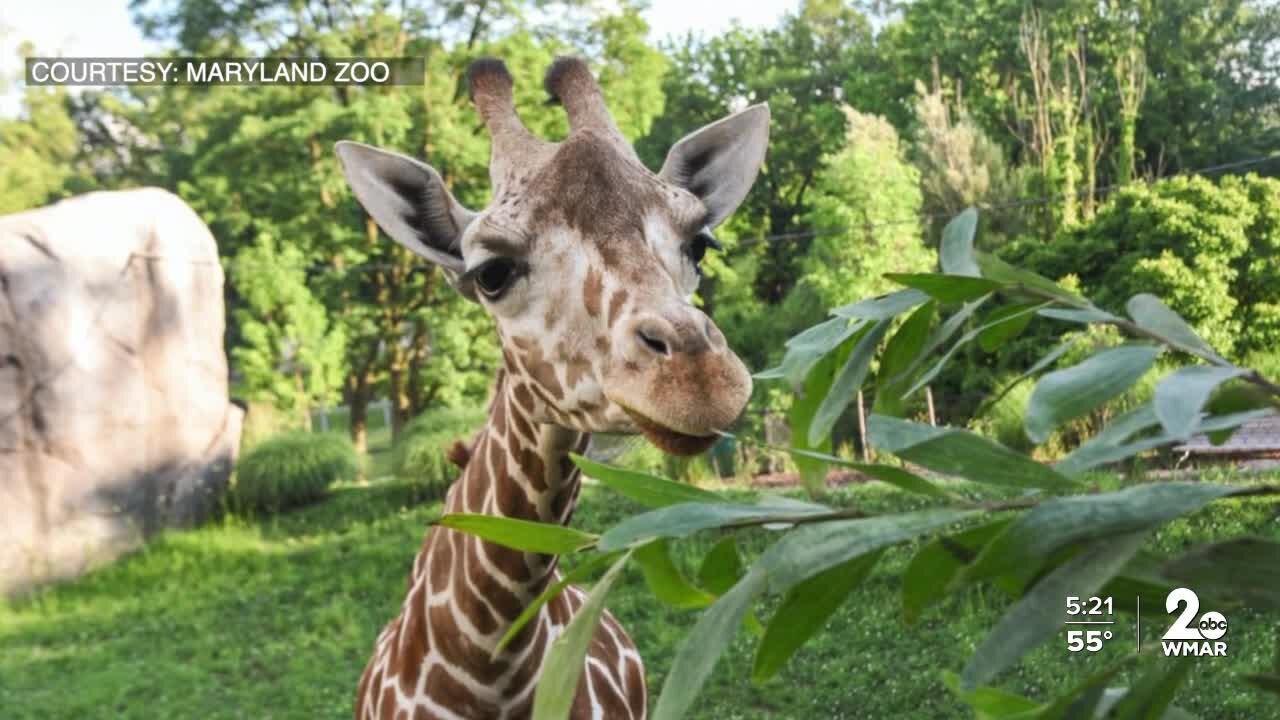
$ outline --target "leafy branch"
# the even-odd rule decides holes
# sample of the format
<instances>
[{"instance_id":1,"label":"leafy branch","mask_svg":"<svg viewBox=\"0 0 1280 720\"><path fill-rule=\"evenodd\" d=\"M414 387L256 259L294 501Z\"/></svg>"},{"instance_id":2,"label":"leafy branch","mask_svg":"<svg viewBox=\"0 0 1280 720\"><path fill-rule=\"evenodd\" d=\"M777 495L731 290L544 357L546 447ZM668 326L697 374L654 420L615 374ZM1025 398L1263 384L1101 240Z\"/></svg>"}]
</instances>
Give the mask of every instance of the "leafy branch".
<instances>
[{"instance_id":1,"label":"leafy branch","mask_svg":"<svg viewBox=\"0 0 1280 720\"><path fill-rule=\"evenodd\" d=\"M655 597L678 608L702 610L674 660L652 714L658 720L683 716L739 626L760 636L752 677L757 684L772 678L868 576L888 547L919 543L902 577L903 618L913 623L925 609L972 585L989 584L1010 595L1013 602L958 675L944 675L958 697L985 718L1091 717L1106 711L1121 717L1160 717L1186 674L1185 664L1150 665L1131 688L1108 688L1118 671L1139 660L1128 658L1045 704L984 686L1062 628L1065 596L1115 595L1121 613L1143 600L1157 607L1174 587L1196 584L1217 600L1280 610L1280 542L1236 537L1161 559L1142 549L1157 528L1223 500L1280 496L1280 486L1171 481L1131 485L1115 492L1089 492L1080 479L1085 471L1205 432L1219 439L1245 423L1275 413L1280 387L1253 370L1235 366L1212 349L1185 321L1152 295L1134 295L1121 318L1039 276L973 250L977 213L970 209L946 226L940 250L942 273L889 276L906 289L835 309L830 319L790 339L780 365L756 377L784 381L798 393L792 409L793 448L768 448L790 452L813 483L832 465L850 468L932 503L923 510L878 515L787 498L765 498L749 504L648 474L573 458L585 474L649 509L598 534L484 515L446 515L440 524L529 552L585 554L590 559L540 596L507 633L500 647L566 585L609 567L548 657L533 717L563 719L583 665L585 645L609 588L627 563L638 565ZM905 418L903 398L927 384L970 341L994 350L1025 329L1037 317L1083 324L1110 324L1141 340L1099 350L1072 367L1053 369L1069 345L1058 345L1018 379L1038 377L1023 423L1029 438L1042 442L1054 428L1123 394L1169 349L1207 361L1173 370L1159 382L1152 401L1116 419L1052 466L966 430L922 424ZM876 409L867 422L867 442L897 464L848 461L827 451L832 426L864 386L874 388ZM706 530L728 533L703 560L694 582L670 558L670 544ZM1262 391L1224 414L1207 414L1211 399L1228 381L1243 381ZM733 537L747 528L763 528L768 545L750 564L743 564ZM783 598L767 622L757 621L752 605L767 594ZM1001 299L1009 301L965 332L982 305ZM1259 690L1276 690L1273 673L1249 678ZM957 309L939 320L939 309Z\"/></svg>"}]
</instances>

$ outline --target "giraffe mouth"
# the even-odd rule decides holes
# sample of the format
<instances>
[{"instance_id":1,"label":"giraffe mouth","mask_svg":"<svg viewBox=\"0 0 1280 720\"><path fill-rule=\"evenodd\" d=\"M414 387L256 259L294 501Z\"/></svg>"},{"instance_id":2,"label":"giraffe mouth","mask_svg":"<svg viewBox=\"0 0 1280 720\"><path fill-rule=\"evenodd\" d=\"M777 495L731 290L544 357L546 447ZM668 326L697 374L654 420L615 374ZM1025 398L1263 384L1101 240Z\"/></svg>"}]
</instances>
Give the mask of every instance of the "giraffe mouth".
<instances>
[{"instance_id":1,"label":"giraffe mouth","mask_svg":"<svg viewBox=\"0 0 1280 720\"><path fill-rule=\"evenodd\" d=\"M669 454L681 456L690 456L699 454L710 448L719 438L715 435L702 436L682 433L661 424L624 406L624 410L647 440L660 450Z\"/></svg>"}]
</instances>

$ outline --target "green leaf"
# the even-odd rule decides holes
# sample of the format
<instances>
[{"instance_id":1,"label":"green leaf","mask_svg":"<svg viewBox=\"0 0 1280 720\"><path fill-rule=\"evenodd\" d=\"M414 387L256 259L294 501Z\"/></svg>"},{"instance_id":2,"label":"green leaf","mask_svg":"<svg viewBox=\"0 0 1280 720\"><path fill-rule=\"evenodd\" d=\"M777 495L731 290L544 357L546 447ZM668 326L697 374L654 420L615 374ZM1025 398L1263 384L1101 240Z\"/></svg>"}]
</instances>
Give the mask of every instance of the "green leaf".
<instances>
[{"instance_id":1,"label":"green leaf","mask_svg":"<svg viewBox=\"0 0 1280 720\"><path fill-rule=\"evenodd\" d=\"M973 208L968 208L950 221L943 229L939 253L941 269L946 273L956 275L979 277L980 272L974 258L974 240L979 212Z\"/></svg>"},{"instance_id":2,"label":"green leaf","mask_svg":"<svg viewBox=\"0 0 1280 720\"><path fill-rule=\"evenodd\" d=\"M1123 345L1097 353L1075 366L1050 373L1041 378L1033 391L1026 410L1024 425L1029 438L1037 444L1044 442L1056 425L1086 413L1129 389L1152 365L1161 352L1159 346L1139 345Z\"/></svg>"},{"instance_id":3,"label":"green leaf","mask_svg":"<svg viewBox=\"0 0 1280 720\"><path fill-rule=\"evenodd\" d=\"M686 484L632 470L601 464L577 454L571 454L571 460L587 475L626 497L650 508L657 508L685 502L724 502L723 498L715 493Z\"/></svg>"},{"instance_id":4,"label":"green leaf","mask_svg":"<svg viewBox=\"0 0 1280 720\"><path fill-rule=\"evenodd\" d=\"M883 276L899 284L922 291L938 302L946 304L969 301L985 295L1001 288L1001 284L984 278L936 273L888 273Z\"/></svg>"},{"instance_id":5,"label":"green leaf","mask_svg":"<svg viewBox=\"0 0 1280 720\"><path fill-rule=\"evenodd\" d=\"M762 592L766 585L766 577L753 569L700 616L697 622L681 644L665 681L653 712L653 720L677 720L685 715L720 657L732 640L752 601Z\"/></svg>"},{"instance_id":6,"label":"green leaf","mask_svg":"<svg viewBox=\"0 0 1280 720\"><path fill-rule=\"evenodd\" d=\"M1199 547L1166 564L1161 572L1162 576L1183 582L1192 587L1212 588L1214 596L1239 600L1249 607L1258 610L1280 610L1280 543L1260 538L1243 537Z\"/></svg>"},{"instance_id":7,"label":"green leaf","mask_svg":"<svg viewBox=\"0 0 1280 720\"><path fill-rule=\"evenodd\" d=\"M1107 667L1088 676L1053 702L1033 712L1029 712L1023 715L1011 716L1009 720L1092 720L1096 717L1104 717L1098 712L1099 703L1103 700L1108 683L1123 670L1134 662L1136 655L1128 655Z\"/></svg>"},{"instance_id":8,"label":"green leaf","mask_svg":"<svg viewBox=\"0 0 1280 720\"><path fill-rule=\"evenodd\" d=\"M1244 678L1246 682L1258 689L1275 694L1280 695L1280 673L1259 673L1247 675Z\"/></svg>"},{"instance_id":9,"label":"green leaf","mask_svg":"<svg viewBox=\"0 0 1280 720\"><path fill-rule=\"evenodd\" d=\"M1048 574L1010 608L981 644L961 674L961 688L970 689L985 683L999 673L1015 664L1025 652L1054 635L1066 620L1063 598L1069 595L1085 597L1092 595L1117 573L1140 548L1145 538L1145 531L1094 540L1081 552Z\"/></svg>"},{"instance_id":10,"label":"green leaf","mask_svg":"<svg viewBox=\"0 0 1280 720\"><path fill-rule=\"evenodd\" d=\"M856 557L822 572L794 586L787 594L771 619L756 652L752 677L753 683L762 683L776 674L805 642L823 627L829 618L870 573L884 551L880 550Z\"/></svg>"},{"instance_id":11,"label":"green leaf","mask_svg":"<svg viewBox=\"0 0 1280 720\"><path fill-rule=\"evenodd\" d=\"M750 572L763 571L772 592L784 592L801 582L829 568L869 552L908 540L975 516L980 511L950 508L935 508L905 513L844 520L808 523L789 532L762 553Z\"/></svg>"},{"instance_id":12,"label":"green leaf","mask_svg":"<svg viewBox=\"0 0 1280 720\"><path fill-rule=\"evenodd\" d=\"M1134 685L1110 708L1106 716L1110 720L1160 720L1166 716L1166 711L1170 708L1174 694L1193 666L1188 658L1175 658L1169 662L1153 665L1147 669Z\"/></svg>"},{"instance_id":13,"label":"green leaf","mask_svg":"<svg viewBox=\"0 0 1280 720\"><path fill-rule=\"evenodd\" d=\"M815 366L861 328L863 323L859 322L851 323L846 319L837 317L810 328L789 339L786 343L786 352L780 366L755 374L756 379L786 379L793 390L799 390Z\"/></svg>"},{"instance_id":14,"label":"green leaf","mask_svg":"<svg viewBox=\"0 0 1280 720\"><path fill-rule=\"evenodd\" d=\"M966 690L961 689L959 678L955 673L945 670L942 674L943 682L959 700L973 709L977 720L994 720L1013 716L1040 708L1039 704L1027 698L998 689L984 686Z\"/></svg>"},{"instance_id":15,"label":"green leaf","mask_svg":"<svg viewBox=\"0 0 1280 720\"><path fill-rule=\"evenodd\" d=\"M1235 487L1198 482L1163 482L1132 487L1117 492L1050 499L1041 503L1020 517L1000 535L984 547L977 559L963 571L965 580L970 581L992 577L1026 566L1033 566L1057 551L1075 542L1113 536L1149 528L1196 511L1211 501L1238 491Z\"/></svg>"},{"instance_id":16,"label":"green leaf","mask_svg":"<svg viewBox=\"0 0 1280 720\"><path fill-rule=\"evenodd\" d=\"M1134 441L1113 446L1098 446L1089 448L1088 454L1081 454L1085 446L1080 448L1055 466L1061 471L1074 475L1090 468L1125 459L1142 452L1175 442L1181 439L1165 434L1159 434L1155 436L1141 438ZM1198 430L1211 435L1216 432L1234 428L1249 422L1274 415L1271 409L1263 409L1207 418L1201 420Z\"/></svg>"},{"instance_id":17,"label":"green leaf","mask_svg":"<svg viewBox=\"0 0 1280 720\"><path fill-rule=\"evenodd\" d=\"M564 575L560 580L550 585L529 604L524 609L499 640L492 653L496 657L538 613L545 604L558 595L568 586L583 581L600 568L616 560L620 553L606 553L596 555Z\"/></svg>"},{"instance_id":18,"label":"green leaf","mask_svg":"<svg viewBox=\"0 0 1280 720\"><path fill-rule=\"evenodd\" d=\"M1156 572L1160 559L1143 557L1151 554L1141 552L1125 567L1123 572L1115 577L1106 584L1101 592L1101 597L1111 596L1114 600L1115 609L1119 612L1136 613L1141 605L1149 608L1160 606L1176 586L1166 579L1158 576Z\"/></svg>"},{"instance_id":19,"label":"green leaf","mask_svg":"<svg viewBox=\"0 0 1280 720\"><path fill-rule=\"evenodd\" d=\"M1038 312L1039 316L1083 324L1113 322L1121 319L1114 315L1096 308L1079 309L1046 308Z\"/></svg>"},{"instance_id":20,"label":"green leaf","mask_svg":"<svg viewBox=\"0 0 1280 720\"><path fill-rule=\"evenodd\" d=\"M830 312L838 318L845 318L875 321L890 319L916 306L929 301L928 295L915 289L897 291L836 308Z\"/></svg>"},{"instance_id":21,"label":"green leaf","mask_svg":"<svg viewBox=\"0 0 1280 720\"><path fill-rule=\"evenodd\" d=\"M573 529L562 525L524 520L507 517L479 514L456 513L445 515L438 520L439 525L460 531L509 548L523 551L550 554L563 554L577 551L594 545L598 539L596 535Z\"/></svg>"},{"instance_id":22,"label":"green leaf","mask_svg":"<svg viewBox=\"0 0 1280 720\"><path fill-rule=\"evenodd\" d=\"M985 302L988 298L984 297L964 305L945 320L931 333L913 362L901 374L889 378L890 383L900 383L911 373L921 366L927 358L950 339ZM962 344L958 342L934 367L923 381L919 380L903 395L910 395L917 389L924 386L936 374L955 351Z\"/></svg>"},{"instance_id":23,"label":"green leaf","mask_svg":"<svg viewBox=\"0 0 1280 720\"><path fill-rule=\"evenodd\" d=\"M993 396L985 401L974 414L975 417L981 417L1017 386L1026 380L1052 365L1080 341L1079 337L1062 342L1039 359L1032 366L1002 388Z\"/></svg>"},{"instance_id":24,"label":"green leaf","mask_svg":"<svg viewBox=\"0 0 1280 720\"><path fill-rule=\"evenodd\" d=\"M1135 434L1159 424L1151 403L1145 403L1107 424L1100 432L1073 451L1055 465L1058 470L1068 475L1076 475L1086 469L1095 465L1094 458L1105 457Z\"/></svg>"},{"instance_id":25,"label":"green leaf","mask_svg":"<svg viewBox=\"0 0 1280 720\"><path fill-rule=\"evenodd\" d=\"M869 369L872 356L888 328L890 320L880 320L858 339L815 412L808 431L808 447L819 447L828 437L835 423L861 388Z\"/></svg>"},{"instance_id":26,"label":"green leaf","mask_svg":"<svg viewBox=\"0 0 1280 720\"><path fill-rule=\"evenodd\" d=\"M630 557L629 553L619 558L600 580L594 585L584 601L562 633L551 645L543 662L543 670L535 691L532 716L533 720L563 720L568 717L586 664L586 654L604 608L604 601L613 584Z\"/></svg>"},{"instance_id":27,"label":"green leaf","mask_svg":"<svg viewBox=\"0 0 1280 720\"><path fill-rule=\"evenodd\" d=\"M678 608L685 609L705 607L714 601L715 596L697 588L688 581L672 561L668 540L662 539L637 548L634 552L634 556L641 568L646 581L655 597L663 603Z\"/></svg>"},{"instance_id":28,"label":"green leaf","mask_svg":"<svg viewBox=\"0 0 1280 720\"><path fill-rule=\"evenodd\" d=\"M1087 304L1087 300L1069 291L1045 277L1035 273L1012 265L989 253L975 252L975 259L983 277L1000 283L1007 287L1020 286L1038 290L1045 294L1069 305Z\"/></svg>"},{"instance_id":29,"label":"green leaf","mask_svg":"<svg viewBox=\"0 0 1280 720\"><path fill-rule=\"evenodd\" d=\"M961 476L975 482L1021 488L1070 489L1076 487L1074 482L1052 469L994 442L963 430L939 428L885 416L872 415L868 423L868 440L872 446L939 473Z\"/></svg>"},{"instance_id":30,"label":"green leaf","mask_svg":"<svg viewBox=\"0 0 1280 720\"><path fill-rule=\"evenodd\" d=\"M1245 369L1234 367L1192 366L1178 369L1161 380L1155 388L1153 402L1155 413L1168 435L1177 438L1187 438L1196 430L1200 422L1202 409L1215 389L1222 383L1248 373Z\"/></svg>"},{"instance_id":31,"label":"green leaf","mask_svg":"<svg viewBox=\"0 0 1280 720\"><path fill-rule=\"evenodd\" d=\"M1001 318L975 328L963 334L934 366L922 376L906 391L905 395L910 395L926 385L941 372L954 354L966 344L992 328L1010 322L1014 318ZM973 312L986 298L966 306L962 311ZM1020 311L1029 317L1036 306L1032 306ZM932 346L924 352L932 352Z\"/></svg>"},{"instance_id":32,"label":"green leaf","mask_svg":"<svg viewBox=\"0 0 1280 720\"><path fill-rule=\"evenodd\" d=\"M921 306L908 317L890 339L881 355L877 373L878 385L874 405L875 412L886 415L901 416L905 410L902 400L903 389L909 378L905 373L919 353L929 332L937 307L937 302L930 301ZM902 378L894 383L893 378Z\"/></svg>"},{"instance_id":33,"label":"green leaf","mask_svg":"<svg viewBox=\"0 0 1280 720\"><path fill-rule=\"evenodd\" d=\"M965 566L974 560L982 546L1000 533L1012 522L1012 518L1004 518L970 528L950 536L935 538L924 544L913 556L902 577L902 596L904 619L908 624L916 622L926 608L944 599L950 592L949 585Z\"/></svg>"},{"instance_id":34,"label":"green leaf","mask_svg":"<svg viewBox=\"0 0 1280 720\"><path fill-rule=\"evenodd\" d=\"M697 531L741 524L790 523L800 519L834 514L832 510L823 506L779 505L747 505L728 503L703 503L697 502L672 505L627 518L601 535L597 547L602 551L612 551L654 539L685 537Z\"/></svg>"},{"instance_id":35,"label":"green leaf","mask_svg":"<svg viewBox=\"0 0 1280 720\"><path fill-rule=\"evenodd\" d=\"M736 540L733 535L728 535L720 540L704 557L698 572L697 583L715 596L722 595L732 588L745 573L737 549ZM764 627L752 612L748 611L743 622L748 630L758 637L764 636Z\"/></svg>"},{"instance_id":36,"label":"green leaf","mask_svg":"<svg viewBox=\"0 0 1280 720\"><path fill-rule=\"evenodd\" d=\"M1221 387L1213 393L1204 410L1214 415L1226 415L1232 413L1270 408L1276 402L1263 388L1247 383L1233 383ZM1234 429L1206 433L1209 440L1215 445L1222 445L1233 435Z\"/></svg>"},{"instance_id":37,"label":"green leaf","mask_svg":"<svg viewBox=\"0 0 1280 720\"><path fill-rule=\"evenodd\" d=\"M832 455L790 448L786 450L796 456L819 459L827 463L856 470L878 480L906 491L946 500L956 500L954 496L931 482L900 467L881 464L852 461Z\"/></svg>"},{"instance_id":38,"label":"green leaf","mask_svg":"<svg viewBox=\"0 0 1280 720\"><path fill-rule=\"evenodd\" d=\"M1132 297L1126 305L1126 310L1137 325L1163 338L1173 346L1184 351L1213 363L1226 363L1177 313L1167 307L1159 298L1149 294L1140 294Z\"/></svg>"},{"instance_id":39,"label":"green leaf","mask_svg":"<svg viewBox=\"0 0 1280 720\"><path fill-rule=\"evenodd\" d=\"M1032 320L1037 309L1043 307L1042 303L1011 304L997 309L984 318L983 328L978 335L979 346L986 352L994 352L1022 332Z\"/></svg>"},{"instance_id":40,"label":"green leaf","mask_svg":"<svg viewBox=\"0 0 1280 720\"><path fill-rule=\"evenodd\" d=\"M845 346L823 358L810 373L804 384L803 392L793 398L789 414L792 443L798 448L828 451L832 448L829 436L813 447L808 444L809 432L819 407L823 404L833 381L836 370L844 362L857 339L856 335L847 340ZM796 461L803 484L811 494L821 489L825 482L826 465L810 458Z\"/></svg>"},{"instance_id":41,"label":"green leaf","mask_svg":"<svg viewBox=\"0 0 1280 720\"><path fill-rule=\"evenodd\" d=\"M735 537L731 535L721 539L704 557L698 572L698 583L713 593L721 595L728 591L742 576L744 571L738 551Z\"/></svg>"}]
</instances>

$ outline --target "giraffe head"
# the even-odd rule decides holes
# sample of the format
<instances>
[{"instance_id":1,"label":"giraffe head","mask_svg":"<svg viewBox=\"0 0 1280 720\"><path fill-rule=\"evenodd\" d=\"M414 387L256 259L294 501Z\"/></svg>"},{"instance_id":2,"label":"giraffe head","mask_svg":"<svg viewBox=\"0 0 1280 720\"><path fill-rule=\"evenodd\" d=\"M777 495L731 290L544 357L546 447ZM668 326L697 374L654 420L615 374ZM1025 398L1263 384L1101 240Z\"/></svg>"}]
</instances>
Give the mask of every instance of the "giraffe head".
<instances>
[{"instance_id":1,"label":"giraffe head","mask_svg":"<svg viewBox=\"0 0 1280 720\"><path fill-rule=\"evenodd\" d=\"M546 73L545 89L566 110L571 133L556 144L531 135L515 113L512 78L501 60L476 60L469 72L470 95L491 136L492 202L480 211L467 210L454 199L434 168L408 157L344 140L336 147L348 181L361 204L392 239L441 267L458 292L484 306L497 323L511 396L527 418L584 432L642 433L662 451L689 455L706 449L742 412L751 391L751 377L711 319L689 301L700 280L699 262L715 241L710 232L738 206L754 181L766 151L769 115L766 105L756 105L699 129L673 145L659 173L647 170L615 126L594 77L580 58L559 58Z\"/></svg>"}]
</instances>

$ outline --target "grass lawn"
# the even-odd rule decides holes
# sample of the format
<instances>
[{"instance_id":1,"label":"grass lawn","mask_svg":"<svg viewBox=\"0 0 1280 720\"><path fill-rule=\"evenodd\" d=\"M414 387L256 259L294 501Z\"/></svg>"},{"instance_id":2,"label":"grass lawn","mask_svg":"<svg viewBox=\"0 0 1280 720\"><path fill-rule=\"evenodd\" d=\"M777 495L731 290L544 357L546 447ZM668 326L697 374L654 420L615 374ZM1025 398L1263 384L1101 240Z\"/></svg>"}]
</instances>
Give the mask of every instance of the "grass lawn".
<instances>
[{"instance_id":1,"label":"grass lawn","mask_svg":"<svg viewBox=\"0 0 1280 720\"><path fill-rule=\"evenodd\" d=\"M363 486L342 486L320 505L260 521L233 518L195 531L169 533L133 556L82 579L0 609L0 718L347 718L356 682L379 627L397 610L414 553L437 506L410 506L411 485L385 478ZM900 621L898 580L911 548L889 552L868 582L775 680L757 689L749 680L753 636L741 633L709 682L692 716L700 718L957 718L969 715L940 684L939 669L958 670L1006 604L994 591L969 591L936 608L915 626ZM1277 615L1230 611L1229 658L1198 658L1178 702L1202 718L1280 719L1280 706L1236 677L1266 668L1277 645ZM683 635L696 615L665 609L652 600L635 570L621 581L608 603L634 637L647 661L651 691L655 697ZM1133 629L1121 615L1116 637L1099 655L1068 655L1064 636L1030 654L1021 667L1000 679L1002 687L1043 699L1132 649ZM1244 531L1280 540L1276 501L1240 500L1221 503L1161 531L1155 543L1166 551ZM603 489L586 489L576 526L598 530L637 509ZM829 501L879 511L912 509L918 502L877 485L835 492ZM1144 644L1155 643L1171 619L1154 607L1143 623ZM713 537L699 537L679 546L686 562L711 545Z\"/></svg>"}]
</instances>

